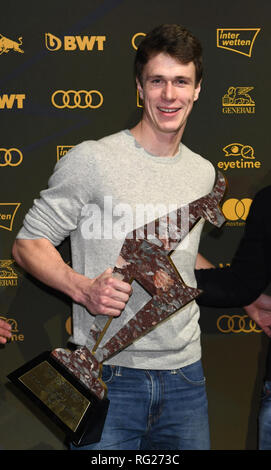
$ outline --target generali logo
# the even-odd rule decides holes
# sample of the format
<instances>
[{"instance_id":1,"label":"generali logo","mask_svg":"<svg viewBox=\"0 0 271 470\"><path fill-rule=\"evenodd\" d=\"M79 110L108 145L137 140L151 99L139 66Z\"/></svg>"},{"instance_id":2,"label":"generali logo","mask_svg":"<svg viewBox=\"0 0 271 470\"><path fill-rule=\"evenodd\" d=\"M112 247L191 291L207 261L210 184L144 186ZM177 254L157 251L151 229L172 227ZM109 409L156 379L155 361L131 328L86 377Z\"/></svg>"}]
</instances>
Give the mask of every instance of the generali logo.
<instances>
[{"instance_id":1,"label":"generali logo","mask_svg":"<svg viewBox=\"0 0 271 470\"><path fill-rule=\"evenodd\" d=\"M18 275L15 271L12 266L14 262L14 260L10 259L6 260L0 260L0 287L17 287L18 283Z\"/></svg>"},{"instance_id":2,"label":"generali logo","mask_svg":"<svg viewBox=\"0 0 271 470\"><path fill-rule=\"evenodd\" d=\"M260 28L217 28L217 47L229 50L246 56L251 58L254 43L257 36L260 31Z\"/></svg>"},{"instance_id":3,"label":"generali logo","mask_svg":"<svg viewBox=\"0 0 271 470\"><path fill-rule=\"evenodd\" d=\"M222 110L223 114L255 114L255 101L250 94L254 88L249 86L230 86L225 94L222 98Z\"/></svg>"},{"instance_id":4,"label":"generali logo","mask_svg":"<svg viewBox=\"0 0 271 470\"><path fill-rule=\"evenodd\" d=\"M104 43L106 40L106 36L78 36L80 35L73 36L69 36L59 37L50 33L45 33L45 45L48 51L54 51L62 50L69 51L74 51L78 50L83 51L91 51L95 50L102 51L104 50Z\"/></svg>"}]
</instances>

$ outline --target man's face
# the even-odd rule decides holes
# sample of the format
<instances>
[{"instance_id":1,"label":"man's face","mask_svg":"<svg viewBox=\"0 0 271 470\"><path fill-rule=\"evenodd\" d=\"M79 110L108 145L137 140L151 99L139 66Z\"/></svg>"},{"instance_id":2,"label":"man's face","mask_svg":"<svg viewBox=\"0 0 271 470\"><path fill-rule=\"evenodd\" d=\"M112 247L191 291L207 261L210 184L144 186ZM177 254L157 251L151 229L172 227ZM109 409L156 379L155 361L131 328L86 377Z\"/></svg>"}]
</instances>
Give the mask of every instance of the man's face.
<instances>
[{"instance_id":1,"label":"man's face","mask_svg":"<svg viewBox=\"0 0 271 470\"><path fill-rule=\"evenodd\" d=\"M200 83L196 85L195 78L195 66L193 62L187 64L183 64L169 55L164 53L159 53L150 59L144 68L142 78L142 86L137 79L137 85L140 97L144 100L143 122L152 128L153 131L161 133L173 133L182 135L185 125L194 103L198 98L200 90Z\"/></svg>"}]
</instances>

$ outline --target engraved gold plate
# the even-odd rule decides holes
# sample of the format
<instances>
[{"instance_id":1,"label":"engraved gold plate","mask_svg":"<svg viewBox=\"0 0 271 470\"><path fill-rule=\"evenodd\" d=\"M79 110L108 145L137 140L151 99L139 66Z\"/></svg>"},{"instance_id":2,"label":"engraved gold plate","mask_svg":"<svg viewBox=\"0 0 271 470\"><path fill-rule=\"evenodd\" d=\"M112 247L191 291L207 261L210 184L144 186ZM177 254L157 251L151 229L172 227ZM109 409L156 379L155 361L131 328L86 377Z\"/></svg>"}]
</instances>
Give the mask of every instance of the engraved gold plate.
<instances>
[{"instance_id":1,"label":"engraved gold plate","mask_svg":"<svg viewBox=\"0 0 271 470\"><path fill-rule=\"evenodd\" d=\"M82 419L91 403L53 367L46 361L44 361L20 377L20 381L27 387L57 416L73 431L76 431Z\"/></svg>"}]
</instances>

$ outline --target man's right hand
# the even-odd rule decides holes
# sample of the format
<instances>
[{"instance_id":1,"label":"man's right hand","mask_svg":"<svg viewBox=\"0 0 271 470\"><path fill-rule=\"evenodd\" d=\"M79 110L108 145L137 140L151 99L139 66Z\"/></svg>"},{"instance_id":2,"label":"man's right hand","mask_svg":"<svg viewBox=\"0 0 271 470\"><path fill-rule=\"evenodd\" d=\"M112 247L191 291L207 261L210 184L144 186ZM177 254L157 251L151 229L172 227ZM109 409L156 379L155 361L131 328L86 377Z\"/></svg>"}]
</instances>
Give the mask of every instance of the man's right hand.
<instances>
[{"instance_id":1,"label":"man's right hand","mask_svg":"<svg viewBox=\"0 0 271 470\"><path fill-rule=\"evenodd\" d=\"M91 313L95 315L100 314L114 316L119 316L127 303L132 292L132 289L130 284L112 276L113 270L109 268L97 277L91 280L88 288L84 292L85 298L84 305L89 311Z\"/></svg>"}]
</instances>

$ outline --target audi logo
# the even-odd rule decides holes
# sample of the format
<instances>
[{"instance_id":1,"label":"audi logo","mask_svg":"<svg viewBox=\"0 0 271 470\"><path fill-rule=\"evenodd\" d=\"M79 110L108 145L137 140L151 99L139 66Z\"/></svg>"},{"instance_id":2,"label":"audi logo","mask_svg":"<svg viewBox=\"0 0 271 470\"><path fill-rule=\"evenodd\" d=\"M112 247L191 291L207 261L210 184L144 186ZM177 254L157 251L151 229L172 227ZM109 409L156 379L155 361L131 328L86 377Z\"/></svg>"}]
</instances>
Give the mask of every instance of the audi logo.
<instances>
[{"instance_id":1,"label":"audi logo","mask_svg":"<svg viewBox=\"0 0 271 470\"><path fill-rule=\"evenodd\" d=\"M218 318L217 323L217 327L220 332L225 333L252 333L252 332L261 334L262 330L258 328L254 320L253 320L246 315L241 316L239 315L223 315Z\"/></svg>"},{"instance_id":2,"label":"audi logo","mask_svg":"<svg viewBox=\"0 0 271 470\"><path fill-rule=\"evenodd\" d=\"M15 148L6 149L4 148L0 148L0 167L10 166L14 167L15 166L19 166L23 159L23 155L21 151Z\"/></svg>"},{"instance_id":3,"label":"audi logo","mask_svg":"<svg viewBox=\"0 0 271 470\"><path fill-rule=\"evenodd\" d=\"M63 91L65 90L58 90L53 93L51 100L54 106L60 109L66 108L73 109L77 108L84 109L89 108L96 109L102 106L103 102L103 96L100 91L94 90L87 91L85 90L81 90L77 91L71 90Z\"/></svg>"}]
</instances>

